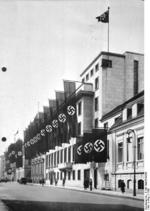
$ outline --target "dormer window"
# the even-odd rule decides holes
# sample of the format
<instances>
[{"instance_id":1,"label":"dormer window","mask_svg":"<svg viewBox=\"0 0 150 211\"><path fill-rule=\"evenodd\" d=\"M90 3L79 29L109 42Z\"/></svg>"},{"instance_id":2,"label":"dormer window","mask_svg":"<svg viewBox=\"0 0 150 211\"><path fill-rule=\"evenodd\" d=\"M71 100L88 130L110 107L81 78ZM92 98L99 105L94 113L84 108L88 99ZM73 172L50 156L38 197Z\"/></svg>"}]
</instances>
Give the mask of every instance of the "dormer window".
<instances>
[{"instance_id":1,"label":"dormer window","mask_svg":"<svg viewBox=\"0 0 150 211\"><path fill-rule=\"evenodd\" d=\"M127 111L127 120L132 118L132 108L128 108Z\"/></svg>"},{"instance_id":2,"label":"dormer window","mask_svg":"<svg viewBox=\"0 0 150 211\"><path fill-rule=\"evenodd\" d=\"M144 114L144 103L138 103L137 106L137 115L141 115Z\"/></svg>"}]
</instances>

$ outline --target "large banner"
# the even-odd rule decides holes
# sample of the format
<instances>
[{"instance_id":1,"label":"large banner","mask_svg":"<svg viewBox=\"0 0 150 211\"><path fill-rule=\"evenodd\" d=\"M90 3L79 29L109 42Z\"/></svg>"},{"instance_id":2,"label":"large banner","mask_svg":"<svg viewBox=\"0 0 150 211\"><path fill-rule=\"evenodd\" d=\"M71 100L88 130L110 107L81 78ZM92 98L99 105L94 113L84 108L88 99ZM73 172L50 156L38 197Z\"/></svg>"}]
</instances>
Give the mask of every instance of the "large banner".
<instances>
[{"instance_id":1,"label":"large banner","mask_svg":"<svg viewBox=\"0 0 150 211\"><path fill-rule=\"evenodd\" d=\"M103 129L96 129L98 130L93 130L92 133L84 133L83 139L75 145L74 150L75 148L75 163L82 163L91 162L93 161L99 163L108 161L107 160L107 131Z\"/></svg>"}]
</instances>

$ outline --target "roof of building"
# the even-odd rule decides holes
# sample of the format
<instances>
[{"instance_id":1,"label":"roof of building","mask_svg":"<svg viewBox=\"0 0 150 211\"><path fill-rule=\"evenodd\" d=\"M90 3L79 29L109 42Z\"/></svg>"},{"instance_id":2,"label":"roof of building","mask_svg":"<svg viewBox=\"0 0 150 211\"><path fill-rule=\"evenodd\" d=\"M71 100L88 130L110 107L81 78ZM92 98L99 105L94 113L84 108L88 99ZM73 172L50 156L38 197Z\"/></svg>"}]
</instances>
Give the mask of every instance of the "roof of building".
<instances>
[{"instance_id":1,"label":"roof of building","mask_svg":"<svg viewBox=\"0 0 150 211\"><path fill-rule=\"evenodd\" d=\"M143 55L143 56L145 55L140 53L127 51L126 52L122 54L110 52L105 51L101 51L92 61L83 71L80 75L80 77L83 76L84 73L98 60L100 56L105 55L113 56L120 57L125 57L125 54L131 53L129 54Z\"/></svg>"},{"instance_id":2,"label":"roof of building","mask_svg":"<svg viewBox=\"0 0 150 211\"><path fill-rule=\"evenodd\" d=\"M101 121L103 121L111 117L116 114L117 114L121 111L122 111L124 107L126 107L129 103L133 102L139 98L143 96L144 96L144 90L142 91L133 97L131 98L127 101L120 105L116 107L112 110L106 114L102 116Z\"/></svg>"}]
</instances>

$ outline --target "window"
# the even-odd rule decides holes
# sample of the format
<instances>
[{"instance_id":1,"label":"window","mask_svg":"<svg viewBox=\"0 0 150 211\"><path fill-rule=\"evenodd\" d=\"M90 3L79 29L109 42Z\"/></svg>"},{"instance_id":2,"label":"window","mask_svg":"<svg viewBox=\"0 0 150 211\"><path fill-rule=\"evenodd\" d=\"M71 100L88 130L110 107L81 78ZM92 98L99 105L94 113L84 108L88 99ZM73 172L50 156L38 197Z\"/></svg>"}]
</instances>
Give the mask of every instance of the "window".
<instances>
[{"instance_id":1,"label":"window","mask_svg":"<svg viewBox=\"0 0 150 211\"><path fill-rule=\"evenodd\" d=\"M96 73L99 69L99 64L96 64L95 69Z\"/></svg>"},{"instance_id":2,"label":"window","mask_svg":"<svg viewBox=\"0 0 150 211\"><path fill-rule=\"evenodd\" d=\"M96 91L99 87L99 78L98 76L95 80L95 89Z\"/></svg>"},{"instance_id":3,"label":"window","mask_svg":"<svg viewBox=\"0 0 150 211\"><path fill-rule=\"evenodd\" d=\"M128 108L127 111L127 119L131 119L132 117L132 108Z\"/></svg>"},{"instance_id":4,"label":"window","mask_svg":"<svg viewBox=\"0 0 150 211\"><path fill-rule=\"evenodd\" d=\"M95 121L95 128L98 128L98 118L96 118Z\"/></svg>"},{"instance_id":5,"label":"window","mask_svg":"<svg viewBox=\"0 0 150 211\"><path fill-rule=\"evenodd\" d=\"M107 140L107 159L109 159L109 140Z\"/></svg>"},{"instance_id":6,"label":"window","mask_svg":"<svg viewBox=\"0 0 150 211\"><path fill-rule=\"evenodd\" d=\"M90 80L89 79L89 74L87 74L86 77L86 81Z\"/></svg>"},{"instance_id":7,"label":"window","mask_svg":"<svg viewBox=\"0 0 150 211\"><path fill-rule=\"evenodd\" d=\"M121 142L119 143L118 144L118 162L122 162L123 160L123 143Z\"/></svg>"},{"instance_id":8,"label":"window","mask_svg":"<svg viewBox=\"0 0 150 211\"><path fill-rule=\"evenodd\" d=\"M86 82L85 81L84 77L82 80L82 83Z\"/></svg>"},{"instance_id":9,"label":"window","mask_svg":"<svg viewBox=\"0 0 150 211\"><path fill-rule=\"evenodd\" d=\"M127 161L132 161L133 159L133 148L132 145L133 147L132 142L132 138L127 138Z\"/></svg>"},{"instance_id":10,"label":"window","mask_svg":"<svg viewBox=\"0 0 150 211\"><path fill-rule=\"evenodd\" d=\"M57 151L57 164L59 164L59 151Z\"/></svg>"},{"instance_id":11,"label":"window","mask_svg":"<svg viewBox=\"0 0 150 211\"><path fill-rule=\"evenodd\" d=\"M68 147L68 162L71 162L71 147L72 146Z\"/></svg>"},{"instance_id":12,"label":"window","mask_svg":"<svg viewBox=\"0 0 150 211\"><path fill-rule=\"evenodd\" d=\"M98 97L96 97L95 100L95 111L98 111Z\"/></svg>"},{"instance_id":13,"label":"window","mask_svg":"<svg viewBox=\"0 0 150 211\"><path fill-rule=\"evenodd\" d=\"M132 180L130 179L128 180L127 181L127 189L131 189L132 187Z\"/></svg>"},{"instance_id":14,"label":"window","mask_svg":"<svg viewBox=\"0 0 150 211\"><path fill-rule=\"evenodd\" d=\"M81 170L78 170L78 180L82 179L81 178Z\"/></svg>"},{"instance_id":15,"label":"window","mask_svg":"<svg viewBox=\"0 0 150 211\"><path fill-rule=\"evenodd\" d=\"M144 182L141 178L139 181L138 179L138 189L144 189Z\"/></svg>"},{"instance_id":16,"label":"window","mask_svg":"<svg viewBox=\"0 0 150 211\"><path fill-rule=\"evenodd\" d=\"M143 143L144 139L145 138L141 137L137 139L137 150L138 156L137 154L137 159L140 160L144 159L144 145L143 147L144 143L144 141Z\"/></svg>"},{"instance_id":17,"label":"window","mask_svg":"<svg viewBox=\"0 0 150 211\"><path fill-rule=\"evenodd\" d=\"M72 171L73 176L73 180L75 180L75 170Z\"/></svg>"},{"instance_id":18,"label":"window","mask_svg":"<svg viewBox=\"0 0 150 211\"><path fill-rule=\"evenodd\" d=\"M93 68L90 72L91 78L93 75Z\"/></svg>"},{"instance_id":19,"label":"window","mask_svg":"<svg viewBox=\"0 0 150 211\"><path fill-rule=\"evenodd\" d=\"M60 180L62 180L62 171L60 174Z\"/></svg>"},{"instance_id":20,"label":"window","mask_svg":"<svg viewBox=\"0 0 150 211\"><path fill-rule=\"evenodd\" d=\"M102 59L102 64L100 65L104 68L109 68L107 67L112 68L112 61L107 59Z\"/></svg>"},{"instance_id":21,"label":"window","mask_svg":"<svg viewBox=\"0 0 150 211\"><path fill-rule=\"evenodd\" d=\"M108 122L104 123L104 128L107 129L108 129Z\"/></svg>"},{"instance_id":22,"label":"window","mask_svg":"<svg viewBox=\"0 0 150 211\"><path fill-rule=\"evenodd\" d=\"M64 151L64 162L68 161L67 160L67 148L65 148Z\"/></svg>"},{"instance_id":23,"label":"window","mask_svg":"<svg viewBox=\"0 0 150 211\"><path fill-rule=\"evenodd\" d=\"M133 86L134 90L134 95L138 94L138 76L139 62L136 60L134 60L134 67L133 80L134 80L133 84L134 88Z\"/></svg>"},{"instance_id":24,"label":"window","mask_svg":"<svg viewBox=\"0 0 150 211\"><path fill-rule=\"evenodd\" d=\"M78 135L81 135L81 122L79 122L78 125Z\"/></svg>"},{"instance_id":25,"label":"window","mask_svg":"<svg viewBox=\"0 0 150 211\"><path fill-rule=\"evenodd\" d=\"M61 150L61 164L63 161L63 150Z\"/></svg>"},{"instance_id":26,"label":"window","mask_svg":"<svg viewBox=\"0 0 150 211\"><path fill-rule=\"evenodd\" d=\"M59 172L57 172L57 180L59 180Z\"/></svg>"},{"instance_id":27,"label":"window","mask_svg":"<svg viewBox=\"0 0 150 211\"><path fill-rule=\"evenodd\" d=\"M70 180L71 173L72 172L68 171L68 180Z\"/></svg>"},{"instance_id":28,"label":"window","mask_svg":"<svg viewBox=\"0 0 150 211\"><path fill-rule=\"evenodd\" d=\"M82 105L80 101L78 104L78 115L81 115L81 111Z\"/></svg>"},{"instance_id":29,"label":"window","mask_svg":"<svg viewBox=\"0 0 150 211\"><path fill-rule=\"evenodd\" d=\"M138 103L137 106L137 115L141 115L144 114L144 104L142 103Z\"/></svg>"}]
</instances>

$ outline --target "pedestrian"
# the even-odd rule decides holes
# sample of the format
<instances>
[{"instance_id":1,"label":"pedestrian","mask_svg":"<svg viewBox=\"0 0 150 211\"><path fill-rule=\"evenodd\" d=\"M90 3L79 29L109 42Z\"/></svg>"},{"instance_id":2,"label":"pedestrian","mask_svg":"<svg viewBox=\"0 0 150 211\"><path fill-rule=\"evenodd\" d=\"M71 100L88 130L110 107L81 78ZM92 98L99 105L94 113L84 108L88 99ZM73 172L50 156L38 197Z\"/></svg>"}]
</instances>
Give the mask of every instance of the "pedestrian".
<instances>
[{"instance_id":1,"label":"pedestrian","mask_svg":"<svg viewBox=\"0 0 150 211\"><path fill-rule=\"evenodd\" d=\"M123 180L122 179L120 186L122 194L123 193L125 192L125 184Z\"/></svg>"},{"instance_id":2,"label":"pedestrian","mask_svg":"<svg viewBox=\"0 0 150 211\"><path fill-rule=\"evenodd\" d=\"M65 186L65 177L63 180L63 186Z\"/></svg>"},{"instance_id":3,"label":"pedestrian","mask_svg":"<svg viewBox=\"0 0 150 211\"><path fill-rule=\"evenodd\" d=\"M92 181L91 177L89 181L90 191L92 191Z\"/></svg>"},{"instance_id":4,"label":"pedestrian","mask_svg":"<svg viewBox=\"0 0 150 211\"><path fill-rule=\"evenodd\" d=\"M45 182L44 178L43 177L41 181L42 185L43 187Z\"/></svg>"}]
</instances>

